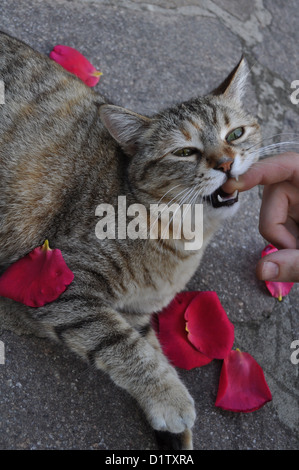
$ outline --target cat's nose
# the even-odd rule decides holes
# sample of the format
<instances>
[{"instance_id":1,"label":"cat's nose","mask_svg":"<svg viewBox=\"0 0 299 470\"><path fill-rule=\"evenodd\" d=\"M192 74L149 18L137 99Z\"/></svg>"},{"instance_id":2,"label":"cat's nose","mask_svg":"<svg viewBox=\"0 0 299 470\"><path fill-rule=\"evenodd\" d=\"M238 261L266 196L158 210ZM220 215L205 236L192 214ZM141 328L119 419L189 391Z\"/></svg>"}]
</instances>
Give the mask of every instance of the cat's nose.
<instances>
[{"instance_id":1,"label":"cat's nose","mask_svg":"<svg viewBox=\"0 0 299 470\"><path fill-rule=\"evenodd\" d=\"M214 168L215 169L221 171L225 173L229 173L230 172L233 161L234 160L228 157L224 157L217 161L217 162Z\"/></svg>"}]
</instances>

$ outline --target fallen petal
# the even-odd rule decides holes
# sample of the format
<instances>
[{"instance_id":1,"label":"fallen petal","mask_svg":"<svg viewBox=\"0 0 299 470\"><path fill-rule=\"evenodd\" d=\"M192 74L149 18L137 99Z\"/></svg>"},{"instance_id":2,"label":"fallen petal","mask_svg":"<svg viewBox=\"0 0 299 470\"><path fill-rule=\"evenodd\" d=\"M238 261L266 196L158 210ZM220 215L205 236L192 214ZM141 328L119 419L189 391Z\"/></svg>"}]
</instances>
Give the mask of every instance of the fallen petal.
<instances>
[{"instance_id":1,"label":"fallen petal","mask_svg":"<svg viewBox=\"0 0 299 470\"><path fill-rule=\"evenodd\" d=\"M240 350L232 350L228 356L224 359L220 377L218 393L216 399L215 406L220 407L226 410L237 412L251 412L259 409L266 403L272 400L272 395L266 382L262 368L249 353L238 351Z\"/></svg>"},{"instance_id":2,"label":"fallen petal","mask_svg":"<svg viewBox=\"0 0 299 470\"><path fill-rule=\"evenodd\" d=\"M266 286L273 297L277 298L280 302L284 296L288 295L294 284L295 283L289 282L281 282L269 281L265 281ZM278 249L274 246L272 244L268 244L264 249L262 252L262 257L263 257L271 253L278 251Z\"/></svg>"},{"instance_id":3,"label":"fallen petal","mask_svg":"<svg viewBox=\"0 0 299 470\"><path fill-rule=\"evenodd\" d=\"M191 301L188 305L185 312L185 319L187 323L188 339L197 350L212 359L224 359L230 352L232 348L234 340L234 325L230 322L224 309L221 304L216 292L211 292L199 292Z\"/></svg>"},{"instance_id":4,"label":"fallen petal","mask_svg":"<svg viewBox=\"0 0 299 470\"><path fill-rule=\"evenodd\" d=\"M273 297L277 298L280 302L284 296L288 295L293 286L294 283L286 282L279 282L265 281L266 286Z\"/></svg>"},{"instance_id":5,"label":"fallen petal","mask_svg":"<svg viewBox=\"0 0 299 470\"><path fill-rule=\"evenodd\" d=\"M58 63L64 68L68 71L72 73L82 80L85 84L91 87L95 86L99 81L100 77L102 73L96 70L94 66L77 50L68 46L61 45L57 45L52 50L49 55L51 59Z\"/></svg>"},{"instance_id":6,"label":"fallen petal","mask_svg":"<svg viewBox=\"0 0 299 470\"><path fill-rule=\"evenodd\" d=\"M154 320L154 323L156 332L163 351L166 356L174 366L189 370L198 367L208 364L212 360L197 350L187 339L186 322L184 316L185 310L192 299L198 295L198 292L182 292L176 296L174 300L164 309L158 314L158 326Z\"/></svg>"},{"instance_id":7,"label":"fallen petal","mask_svg":"<svg viewBox=\"0 0 299 470\"><path fill-rule=\"evenodd\" d=\"M263 257L271 253L278 251L278 249L273 245L272 244L268 244L263 250L262 253L262 257Z\"/></svg>"},{"instance_id":8,"label":"fallen petal","mask_svg":"<svg viewBox=\"0 0 299 470\"><path fill-rule=\"evenodd\" d=\"M27 255L16 262L9 267L0 278L0 296L6 297L31 307L40 307L57 299L63 293L74 278L72 271L68 268L59 249L50 249L47 240L44 245L36 248Z\"/></svg>"}]
</instances>

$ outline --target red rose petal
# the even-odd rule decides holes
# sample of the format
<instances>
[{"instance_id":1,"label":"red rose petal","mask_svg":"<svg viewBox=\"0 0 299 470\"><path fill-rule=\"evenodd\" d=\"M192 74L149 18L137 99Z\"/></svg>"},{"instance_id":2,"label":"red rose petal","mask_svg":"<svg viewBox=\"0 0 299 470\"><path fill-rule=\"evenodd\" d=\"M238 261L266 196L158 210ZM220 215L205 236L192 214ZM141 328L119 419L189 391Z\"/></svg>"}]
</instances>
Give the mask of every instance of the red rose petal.
<instances>
[{"instance_id":1,"label":"red rose petal","mask_svg":"<svg viewBox=\"0 0 299 470\"><path fill-rule=\"evenodd\" d=\"M234 325L230 322L224 309L221 304L216 292L199 292L192 300L187 307L185 313L185 320L187 321L188 339L198 351L213 359L224 359L230 352L232 348L234 340Z\"/></svg>"},{"instance_id":2,"label":"red rose petal","mask_svg":"<svg viewBox=\"0 0 299 470\"><path fill-rule=\"evenodd\" d=\"M44 245L35 249L27 255L16 262L9 267L0 278L0 296L6 297L31 307L40 307L55 300L65 291L67 286L73 281L74 277L73 273L67 266L59 249L49 249L47 240Z\"/></svg>"},{"instance_id":3,"label":"red rose petal","mask_svg":"<svg viewBox=\"0 0 299 470\"><path fill-rule=\"evenodd\" d=\"M260 366L250 354L236 350L232 350L229 355L224 359L220 377L218 393L216 399L215 406L220 407L226 410L237 412L251 412L260 408L266 403L272 400L272 395L266 382L262 368Z\"/></svg>"},{"instance_id":4,"label":"red rose petal","mask_svg":"<svg viewBox=\"0 0 299 470\"><path fill-rule=\"evenodd\" d=\"M102 73L96 70L94 66L77 50L68 46L61 45L57 45L52 50L49 55L51 59L58 63L64 68L75 75L83 81L87 85L91 87L95 86L98 82Z\"/></svg>"},{"instance_id":5,"label":"red rose petal","mask_svg":"<svg viewBox=\"0 0 299 470\"><path fill-rule=\"evenodd\" d=\"M201 353L194 348L187 338L186 323L184 317L184 313L188 305L193 298L198 295L198 292L182 292L176 296L174 300L158 315L159 324L155 329L158 333L158 337L163 351L167 358L172 362L174 366L189 370L193 368L208 364L212 360Z\"/></svg>"},{"instance_id":6,"label":"red rose petal","mask_svg":"<svg viewBox=\"0 0 299 470\"><path fill-rule=\"evenodd\" d=\"M281 282L265 281L266 286L268 289L271 295L281 301L284 296L288 295L294 284L295 283L289 282ZM272 244L268 244L264 249L262 252L262 257L263 257L271 253L278 251L278 249L274 246Z\"/></svg>"}]
</instances>

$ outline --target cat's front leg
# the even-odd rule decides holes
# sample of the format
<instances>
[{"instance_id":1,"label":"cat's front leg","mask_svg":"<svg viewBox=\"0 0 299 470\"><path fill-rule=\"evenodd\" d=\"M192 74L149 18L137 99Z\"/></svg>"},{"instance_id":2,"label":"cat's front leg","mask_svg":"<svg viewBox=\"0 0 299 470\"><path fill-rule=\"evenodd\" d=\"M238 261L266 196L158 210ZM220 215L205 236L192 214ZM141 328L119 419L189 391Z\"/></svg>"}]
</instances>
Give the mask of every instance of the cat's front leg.
<instances>
[{"instance_id":1,"label":"cat's front leg","mask_svg":"<svg viewBox=\"0 0 299 470\"><path fill-rule=\"evenodd\" d=\"M194 402L188 391L177 375L176 371L165 359L160 350L156 349L117 312L108 305L100 305L96 308L94 303L90 304L86 301L75 301L76 305L66 304L63 299L50 307L43 308L43 313L39 320L52 336L60 339L75 352L98 368L107 372L116 384L129 392L138 402L154 430L163 432L165 437L169 433L176 434L176 439L170 439L166 445L170 448L191 449L190 428L194 425L195 415ZM49 308L49 315L45 312ZM81 311L86 309L86 314Z\"/></svg>"},{"instance_id":2,"label":"cat's front leg","mask_svg":"<svg viewBox=\"0 0 299 470\"><path fill-rule=\"evenodd\" d=\"M160 450L167 450L171 449L178 450L188 450L193 449L192 438L192 430L188 428L181 433L172 433L168 431L155 431L156 440L157 440ZM150 320L140 328L137 327L137 331L147 340L152 347L160 353L160 359L168 364L168 360L163 353L160 343L157 338L156 334ZM177 371L173 368L172 369L173 374L177 376Z\"/></svg>"}]
</instances>

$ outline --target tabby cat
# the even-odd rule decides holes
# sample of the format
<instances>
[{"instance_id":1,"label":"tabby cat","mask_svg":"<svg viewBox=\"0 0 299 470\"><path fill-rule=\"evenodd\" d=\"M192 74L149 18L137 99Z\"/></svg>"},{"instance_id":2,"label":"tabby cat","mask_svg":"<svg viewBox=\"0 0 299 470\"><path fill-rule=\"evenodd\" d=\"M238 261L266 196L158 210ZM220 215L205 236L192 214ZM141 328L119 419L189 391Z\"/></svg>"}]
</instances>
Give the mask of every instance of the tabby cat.
<instances>
[{"instance_id":1,"label":"tabby cat","mask_svg":"<svg viewBox=\"0 0 299 470\"><path fill-rule=\"evenodd\" d=\"M143 410L152 427L163 440L165 448L192 449L192 429L195 419L194 402L174 368L163 355L150 322L151 314L162 309L182 290L195 272L208 242L222 221L234 214L239 204L237 194L227 195L220 189L229 176L236 177L246 171L256 159L254 152L248 150L259 143L260 135L256 120L243 111L241 101L248 68L243 58L223 83L209 95L195 98L149 117L107 103L103 97L53 61L13 37L1 32L0 78L5 83L5 104L1 105L0 136L0 265L1 271L48 239L51 247L60 248L67 264L74 274L74 281L56 301L39 309L18 305L25 319L54 340L64 343L88 363L108 373L113 381L132 395ZM117 209L119 195L126 196L127 206L137 202L148 208L157 202L202 203L204 212L203 225L203 247L197 250L185 250L184 238L162 239L161 231L158 239L107 238L99 240L94 232L98 219L95 214L98 204L110 203Z\"/></svg>"}]
</instances>

